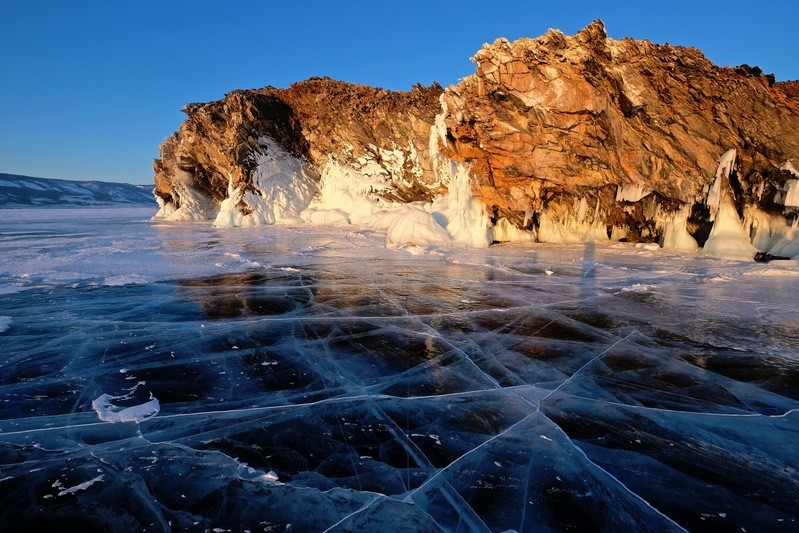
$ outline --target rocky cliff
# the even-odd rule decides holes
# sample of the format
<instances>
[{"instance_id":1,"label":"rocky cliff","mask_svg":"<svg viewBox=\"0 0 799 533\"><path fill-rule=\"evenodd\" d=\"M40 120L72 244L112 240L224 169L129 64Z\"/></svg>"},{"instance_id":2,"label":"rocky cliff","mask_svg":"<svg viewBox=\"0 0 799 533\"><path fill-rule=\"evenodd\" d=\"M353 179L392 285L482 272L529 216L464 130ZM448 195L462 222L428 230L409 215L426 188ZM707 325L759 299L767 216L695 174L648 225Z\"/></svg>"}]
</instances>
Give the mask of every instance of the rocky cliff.
<instances>
[{"instance_id":1,"label":"rocky cliff","mask_svg":"<svg viewBox=\"0 0 799 533\"><path fill-rule=\"evenodd\" d=\"M445 195L446 201L416 207L430 216L414 215L417 227L433 220L452 237L468 225L488 225L487 241L529 239L576 242L606 238L659 242L679 248L694 237L703 245L719 210L726 204L737 213L744 234L760 248L771 246L789 231L799 204L796 172L790 161L799 161L799 88L796 82L779 83L755 67L719 68L695 49L608 37L600 20L569 37L554 29L538 39L498 40L476 52L476 72L444 90L437 85L396 92L316 78L282 89L234 91L218 102L186 105L187 121L161 146L161 158L155 162L156 194L163 207L159 216L175 219L214 219L220 224L254 224L301 220L313 223L367 223L388 228L396 221L384 215L408 211L399 204L432 201ZM468 206L472 213L465 218L454 211ZM479 201L483 217L471 200Z\"/></svg>"},{"instance_id":2,"label":"rocky cliff","mask_svg":"<svg viewBox=\"0 0 799 533\"><path fill-rule=\"evenodd\" d=\"M188 117L180 129L163 143L160 149L161 158L154 162L156 195L169 213L183 207L183 212L174 218L206 219L215 217L220 205L228 196L228 186L244 192L260 193L255 179L259 164L268 153L278 158L293 157L307 164L305 170L317 185L326 164L346 168L362 174L376 174L383 178L382 186L372 191L379 197L404 202L429 199L447 189L436 182L428 154L430 128L439 110L440 86L425 87L416 86L409 92L399 92L351 84L324 78L313 78L282 89L237 90L227 94L223 100L201 104L190 104L183 108ZM243 201L239 207L247 212L250 208Z\"/></svg>"}]
</instances>

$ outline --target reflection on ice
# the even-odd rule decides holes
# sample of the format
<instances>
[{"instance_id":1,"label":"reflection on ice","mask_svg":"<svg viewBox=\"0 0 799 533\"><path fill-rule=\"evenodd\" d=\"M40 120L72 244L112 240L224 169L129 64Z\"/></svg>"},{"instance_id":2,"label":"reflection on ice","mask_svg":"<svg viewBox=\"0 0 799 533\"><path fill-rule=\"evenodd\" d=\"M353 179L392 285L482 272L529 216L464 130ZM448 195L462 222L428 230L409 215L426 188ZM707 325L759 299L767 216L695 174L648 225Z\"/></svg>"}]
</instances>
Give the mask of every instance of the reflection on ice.
<instances>
[{"instance_id":1,"label":"reflection on ice","mask_svg":"<svg viewBox=\"0 0 799 533\"><path fill-rule=\"evenodd\" d=\"M612 246L510 246L422 255L382 247L384 237L367 232L342 237L330 229L268 228L230 233L198 224L194 236L181 227L138 225L121 216L115 224L51 222L47 233L31 223L0 224L0 316L6 317L0 378L0 516L6 528L145 529L322 530L461 531L795 529L799 518L799 312L799 276L790 268L734 263ZM145 252L137 259L121 251L140 246Z\"/></svg>"}]
</instances>

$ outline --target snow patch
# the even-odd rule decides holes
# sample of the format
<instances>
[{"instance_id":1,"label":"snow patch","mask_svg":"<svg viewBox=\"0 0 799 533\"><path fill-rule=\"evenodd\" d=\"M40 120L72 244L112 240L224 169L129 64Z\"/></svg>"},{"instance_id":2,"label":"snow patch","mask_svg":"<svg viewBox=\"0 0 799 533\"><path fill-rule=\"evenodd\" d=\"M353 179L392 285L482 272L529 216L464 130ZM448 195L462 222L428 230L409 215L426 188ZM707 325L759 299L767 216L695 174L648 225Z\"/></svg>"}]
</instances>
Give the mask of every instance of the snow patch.
<instances>
[{"instance_id":1,"label":"snow patch","mask_svg":"<svg viewBox=\"0 0 799 533\"><path fill-rule=\"evenodd\" d=\"M143 284L149 282L149 280L142 276L137 274L129 274L127 275L121 275L106 277L103 282L103 285L108 286L121 286L133 284Z\"/></svg>"},{"instance_id":2,"label":"snow patch","mask_svg":"<svg viewBox=\"0 0 799 533\"><path fill-rule=\"evenodd\" d=\"M87 490L91 486L104 480L104 474L102 474L92 479L71 487L59 491L58 496L63 496L76 493L80 491ZM56 488L55 483L52 487Z\"/></svg>"},{"instance_id":3,"label":"snow patch","mask_svg":"<svg viewBox=\"0 0 799 533\"><path fill-rule=\"evenodd\" d=\"M128 407L121 407L116 405L111 401L123 399L128 399L131 395L117 396L112 396L108 394L103 394L92 402L92 408L97 414L100 420L111 423L124 422L140 422L156 416L160 410L160 405L157 399L151 393L149 401L142 404Z\"/></svg>"}]
</instances>

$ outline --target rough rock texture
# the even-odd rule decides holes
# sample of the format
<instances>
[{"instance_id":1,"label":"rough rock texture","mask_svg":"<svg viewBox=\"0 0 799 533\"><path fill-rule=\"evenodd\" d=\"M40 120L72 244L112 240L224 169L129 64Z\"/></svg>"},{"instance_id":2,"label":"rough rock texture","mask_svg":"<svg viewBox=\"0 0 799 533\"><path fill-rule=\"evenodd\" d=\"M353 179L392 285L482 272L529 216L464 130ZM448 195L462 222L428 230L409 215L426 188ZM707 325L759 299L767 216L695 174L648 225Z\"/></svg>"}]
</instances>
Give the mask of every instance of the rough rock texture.
<instances>
[{"instance_id":1,"label":"rough rock texture","mask_svg":"<svg viewBox=\"0 0 799 533\"><path fill-rule=\"evenodd\" d=\"M164 142L160 149L161 158L154 162L156 195L165 202L180 205L180 188L176 186L176 176L190 175L190 186L211 198L214 205L226 198L229 177L235 186L248 186L251 182L256 156L264 151L260 138L267 134L290 153L307 160L320 169L330 157L343 164L357 169L370 159L385 167L394 181L390 196L403 201L429 199L442 188L436 186L428 153L430 126L439 110L440 86L415 86L410 92L399 92L345 83L325 78L313 78L282 89L237 90L227 94L223 100L184 106L188 117L179 130Z\"/></svg>"},{"instance_id":2,"label":"rough rock texture","mask_svg":"<svg viewBox=\"0 0 799 533\"><path fill-rule=\"evenodd\" d=\"M794 212L782 201L796 176L780 167L788 160L799 161L799 82L779 83L756 67L719 68L697 50L628 39L610 40L599 20L570 37L554 29L538 39L497 40L475 54L476 72L443 91L438 85L397 92L316 78L281 89L234 91L218 102L186 105L187 121L161 146L161 158L154 163L157 196L172 209L198 195L207 200L208 218L229 193L229 183L243 191L251 187L256 155L267 149L262 137L271 137L290 153L308 162L318 175L329 161L361 173L381 174L386 184L373 194L394 201L428 200L445 191L449 181L434 170L440 156L468 165L475 193L497 220L504 217L517 226L537 230L544 219L563 224L592 222L594 235L606 233L630 240L661 239L663 213L691 212L687 229L698 236L707 234L712 212L701 205L714 178L720 155L732 147L738 152L729 187L739 215L754 209L769 216Z\"/></svg>"},{"instance_id":3,"label":"rough rock texture","mask_svg":"<svg viewBox=\"0 0 799 533\"><path fill-rule=\"evenodd\" d=\"M596 21L570 38L553 29L539 39L520 39L512 43L502 39L484 47L473 57L478 71L445 92L446 126L452 138L447 154L454 159L471 161L480 196L487 203L508 211L541 210L560 195L590 188L623 185L638 186L673 200L690 204L702 197L704 188L712 181L719 157L727 148L737 148L742 180L776 168L790 158L799 158L799 101L795 84L775 84L757 68L724 69L716 67L697 50L628 39L617 41L607 38L602 22ZM611 195L604 194L602 203L610 210Z\"/></svg>"}]
</instances>

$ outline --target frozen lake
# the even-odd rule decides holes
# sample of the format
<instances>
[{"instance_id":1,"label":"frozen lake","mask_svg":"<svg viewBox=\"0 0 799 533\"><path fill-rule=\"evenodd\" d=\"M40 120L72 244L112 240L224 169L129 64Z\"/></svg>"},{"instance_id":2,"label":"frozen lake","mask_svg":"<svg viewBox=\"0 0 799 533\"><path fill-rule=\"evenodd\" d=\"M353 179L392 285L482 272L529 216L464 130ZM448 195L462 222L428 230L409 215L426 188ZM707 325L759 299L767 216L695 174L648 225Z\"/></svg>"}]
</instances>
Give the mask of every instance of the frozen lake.
<instances>
[{"instance_id":1,"label":"frozen lake","mask_svg":"<svg viewBox=\"0 0 799 533\"><path fill-rule=\"evenodd\" d=\"M485 250L386 249L384 234L350 228L288 227L217 229L207 224L155 224L148 209L0 211L0 529L312 531L676 531L681 530L754 531L799 529L799 265L742 263L638 249L630 245L498 245Z\"/></svg>"}]
</instances>

